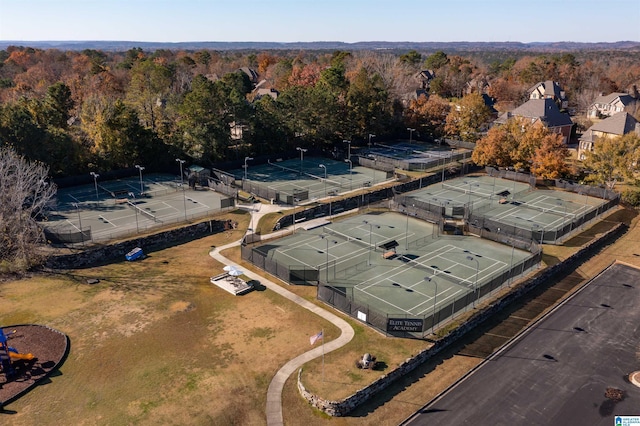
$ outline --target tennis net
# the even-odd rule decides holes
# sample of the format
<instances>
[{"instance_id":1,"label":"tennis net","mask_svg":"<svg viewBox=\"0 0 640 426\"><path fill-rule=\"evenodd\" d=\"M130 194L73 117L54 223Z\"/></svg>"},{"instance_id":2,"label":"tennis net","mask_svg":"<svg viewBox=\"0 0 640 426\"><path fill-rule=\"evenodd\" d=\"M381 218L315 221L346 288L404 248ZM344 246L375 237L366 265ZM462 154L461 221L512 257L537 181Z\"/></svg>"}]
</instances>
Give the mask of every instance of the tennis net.
<instances>
[{"instance_id":1,"label":"tennis net","mask_svg":"<svg viewBox=\"0 0 640 426\"><path fill-rule=\"evenodd\" d=\"M302 174L322 182L327 182L332 184L333 185L342 187L342 183L321 177L310 173L304 172L302 172ZM277 164L268 161L268 164L275 167L287 172L293 173L300 174L300 170L297 170L290 168Z\"/></svg>"},{"instance_id":2,"label":"tennis net","mask_svg":"<svg viewBox=\"0 0 640 426\"><path fill-rule=\"evenodd\" d=\"M131 208L145 216L157 223L161 223L163 222L156 217L156 216L149 212L140 208L136 205L130 201L127 201L127 203Z\"/></svg>"},{"instance_id":3,"label":"tennis net","mask_svg":"<svg viewBox=\"0 0 640 426\"><path fill-rule=\"evenodd\" d=\"M564 216L563 211L559 211L554 208L555 207L546 208L533 204L529 204L525 202L520 201L519 204L524 207L528 208L545 213L549 213L557 215Z\"/></svg>"},{"instance_id":4,"label":"tennis net","mask_svg":"<svg viewBox=\"0 0 640 426\"><path fill-rule=\"evenodd\" d=\"M116 198L116 196L114 191L110 190L103 186L98 184L97 187L110 196L110 197L115 198Z\"/></svg>"},{"instance_id":5,"label":"tennis net","mask_svg":"<svg viewBox=\"0 0 640 426\"><path fill-rule=\"evenodd\" d=\"M482 191L473 191L469 188L466 188L470 185L461 186L451 185L446 183L442 183L443 188L447 188L448 189L466 194L470 194L468 193L474 194L479 196L488 197L492 195L493 194Z\"/></svg>"},{"instance_id":6,"label":"tennis net","mask_svg":"<svg viewBox=\"0 0 640 426\"><path fill-rule=\"evenodd\" d=\"M342 233L326 227L323 227L323 232L340 238L345 240L349 242L352 242L361 246L365 248L371 248L371 245L366 242L359 239Z\"/></svg>"}]
</instances>

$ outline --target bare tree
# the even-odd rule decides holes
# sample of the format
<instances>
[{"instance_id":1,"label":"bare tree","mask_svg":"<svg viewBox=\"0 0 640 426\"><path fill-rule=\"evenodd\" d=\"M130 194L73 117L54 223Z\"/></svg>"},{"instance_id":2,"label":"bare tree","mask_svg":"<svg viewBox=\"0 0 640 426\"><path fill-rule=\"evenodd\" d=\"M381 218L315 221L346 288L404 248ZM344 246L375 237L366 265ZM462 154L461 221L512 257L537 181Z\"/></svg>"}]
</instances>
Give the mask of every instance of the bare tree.
<instances>
[{"instance_id":1,"label":"bare tree","mask_svg":"<svg viewBox=\"0 0 640 426\"><path fill-rule=\"evenodd\" d=\"M43 240L43 233L37 223L37 218L44 214L56 193L56 186L47 182L48 166L38 162L30 162L10 148L4 146L0 151L0 271L8 272L25 270L39 263L42 259L37 250L38 246Z\"/></svg>"},{"instance_id":2,"label":"bare tree","mask_svg":"<svg viewBox=\"0 0 640 426\"><path fill-rule=\"evenodd\" d=\"M405 94L418 87L418 83L414 80L413 76L416 70L406 64L400 62L396 56L391 54L380 54L372 52L361 52L357 57L365 68L372 73L376 73L380 75L391 97L395 99L400 99Z\"/></svg>"}]
</instances>

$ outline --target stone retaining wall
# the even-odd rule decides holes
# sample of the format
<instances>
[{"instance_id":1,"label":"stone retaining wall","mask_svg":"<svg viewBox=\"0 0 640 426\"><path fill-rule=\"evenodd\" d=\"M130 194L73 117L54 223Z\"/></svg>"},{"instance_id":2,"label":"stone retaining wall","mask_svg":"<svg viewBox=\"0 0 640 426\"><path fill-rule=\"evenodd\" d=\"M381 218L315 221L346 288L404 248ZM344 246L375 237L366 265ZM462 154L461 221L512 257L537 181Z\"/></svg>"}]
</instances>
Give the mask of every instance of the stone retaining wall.
<instances>
[{"instance_id":1,"label":"stone retaining wall","mask_svg":"<svg viewBox=\"0 0 640 426\"><path fill-rule=\"evenodd\" d=\"M73 269L90 267L124 260L127 253L138 246L146 253L162 249L174 244L193 240L224 231L233 227L229 220L212 220L182 227L139 238L89 249L77 253L50 257L45 263L46 267L54 269Z\"/></svg>"},{"instance_id":2,"label":"stone retaining wall","mask_svg":"<svg viewBox=\"0 0 640 426\"><path fill-rule=\"evenodd\" d=\"M302 383L301 378L302 368L298 374L298 389L301 395L313 406L331 416L344 416L401 377L412 371L420 365L457 341L470 331L523 297L532 290L567 269L573 270L577 264L581 263L628 230L625 224L620 223L614 228L588 243L574 254L562 262L547 268L528 280L523 284L489 306L473 315L469 320L439 340L431 347L422 351L412 358L408 358L396 368L367 386L357 391L353 395L338 401L330 401L308 392Z\"/></svg>"}]
</instances>

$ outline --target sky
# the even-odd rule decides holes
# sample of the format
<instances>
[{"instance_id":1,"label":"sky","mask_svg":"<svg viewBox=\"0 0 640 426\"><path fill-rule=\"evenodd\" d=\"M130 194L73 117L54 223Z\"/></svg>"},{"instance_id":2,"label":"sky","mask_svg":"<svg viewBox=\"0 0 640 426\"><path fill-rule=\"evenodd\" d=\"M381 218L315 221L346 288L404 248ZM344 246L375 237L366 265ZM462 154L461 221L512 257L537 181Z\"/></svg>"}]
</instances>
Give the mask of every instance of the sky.
<instances>
[{"instance_id":1,"label":"sky","mask_svg":"<svg viewBox=\"0 0 640 426\"><path fill-rule=\"evenodd\" d=\"M587 42L640 41L640 0L318 0L0 0L0 41L60 41L91 40L161 42L218 41L292 42L335 41L350 43L362 41L452 42L456 41L517 42L547 42L562 41Z\"/></svg>"}]
</instances>

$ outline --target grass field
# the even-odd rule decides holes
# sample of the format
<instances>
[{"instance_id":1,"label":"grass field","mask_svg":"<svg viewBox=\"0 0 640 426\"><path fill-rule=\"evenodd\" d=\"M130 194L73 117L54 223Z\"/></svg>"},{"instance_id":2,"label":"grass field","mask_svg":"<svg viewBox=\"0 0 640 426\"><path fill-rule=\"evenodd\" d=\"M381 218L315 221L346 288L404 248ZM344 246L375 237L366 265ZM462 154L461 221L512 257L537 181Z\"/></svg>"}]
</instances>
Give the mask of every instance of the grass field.
<instances>
[{"instance_id":1,"label":"grass field","mask_svg":"<svg viewBox=\"0 0 640 426\"><path fill-rule=\"evenodd\" d=\"M327 341L336 337L337 329L307 311L267 290L253 292L241 297L235 297L211 285L208 278L222 269L208 254L211 246L222 245L240 238L243 233L240 229L152 253L143 262L120 263L61 274L37 274L25 279L1 282L0 287L0 324L35 323L49 325L69 335L71 342L71 353L59 372L51 380L5 408L12 414L2 414L2 423L22 425L97 424L113 425L122 424L264 424L266 390L273 375L288 360L309 349L309 336L324 328ZM360 329L358 341L377 341L390 365L397 364L425 343L416 341L400 342L384 338L368 329ZM238 221L242 229L248 225L249 214L240 213L224 216ZM100 278L98 285L86 285L87 278ZM353 378L359 387L367 378ZM354 346L354 361L361 346ZM355 370L350 354L348 368Z\"/></svg>"}]
</instances>

